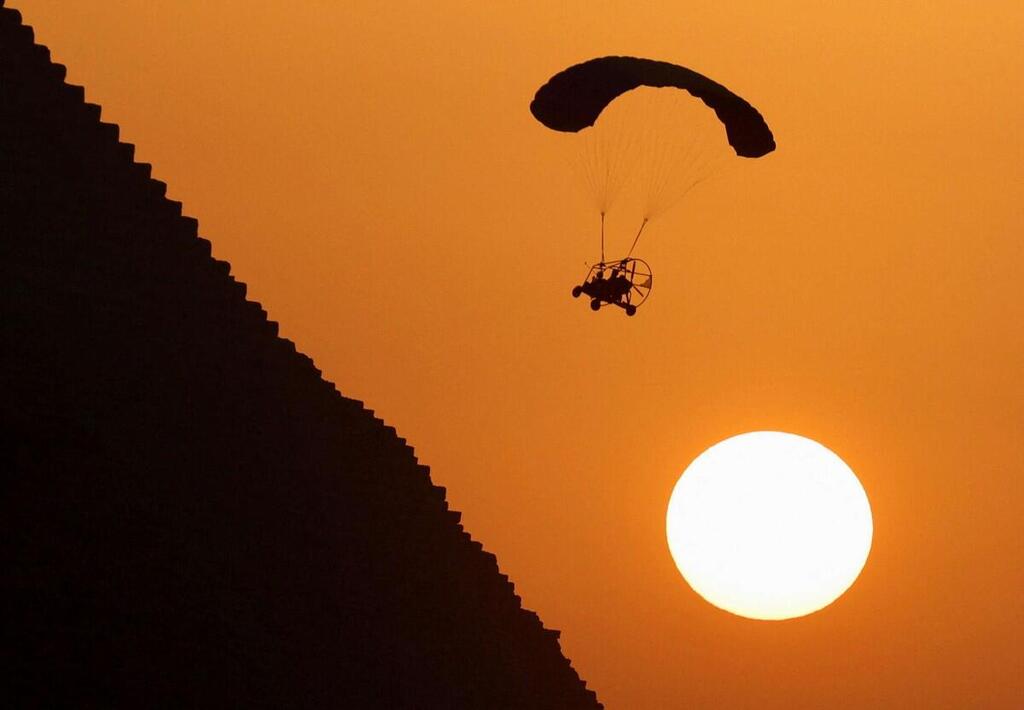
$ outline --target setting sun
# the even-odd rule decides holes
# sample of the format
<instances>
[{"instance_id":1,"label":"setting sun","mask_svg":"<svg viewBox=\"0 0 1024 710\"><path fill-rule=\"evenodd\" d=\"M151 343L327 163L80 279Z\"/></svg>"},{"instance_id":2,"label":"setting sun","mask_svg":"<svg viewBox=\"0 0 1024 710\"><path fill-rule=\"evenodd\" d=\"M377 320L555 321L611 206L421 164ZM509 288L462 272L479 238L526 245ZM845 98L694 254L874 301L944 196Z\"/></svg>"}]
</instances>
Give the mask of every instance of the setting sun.
<instances>
[{"instance_id":1,"label":"setting sun","mask_svg":"<svg viewBox=\"0 0 1024 710\"><path fill-rule=\"evenodd\" d=\"M867 496L853 472L837 455L812 440L792 434L762 431L738 435L712 446L693 461L676 484L668 506L667 531L670 550L678 568L692 588L714 605L747 618L778 620L806 615L830 604L851 586L863 567L871 545L873 525Z\"/></svg>"}]
</instances>

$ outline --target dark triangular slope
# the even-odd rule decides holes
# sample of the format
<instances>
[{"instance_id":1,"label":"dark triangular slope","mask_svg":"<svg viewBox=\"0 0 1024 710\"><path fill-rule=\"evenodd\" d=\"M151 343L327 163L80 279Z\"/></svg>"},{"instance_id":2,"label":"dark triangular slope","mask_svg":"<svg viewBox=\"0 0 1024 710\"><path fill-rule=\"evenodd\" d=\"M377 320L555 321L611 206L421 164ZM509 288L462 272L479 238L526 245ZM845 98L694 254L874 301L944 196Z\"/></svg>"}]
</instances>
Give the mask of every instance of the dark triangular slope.
<instances>
[{"instance_id":1,"label":"dark triangular slope","mask_svg":"<svg viewBox=\"0 0 1024 710\"><path fill-rule=\"evenodd\" d=\"M197 234L197 227L118 138L118 127L100 122L100 107L85 103L83 89L63 83L65 68L54 64L15 10L0 8L0 420L3 433L2 557L6 670L5 705L62 707L350 707L599 708L561 651L556 637L521 602L491 555L467 535L409 446L361 404L341 396L277 329Z\"/></svg>"}]
</instances>

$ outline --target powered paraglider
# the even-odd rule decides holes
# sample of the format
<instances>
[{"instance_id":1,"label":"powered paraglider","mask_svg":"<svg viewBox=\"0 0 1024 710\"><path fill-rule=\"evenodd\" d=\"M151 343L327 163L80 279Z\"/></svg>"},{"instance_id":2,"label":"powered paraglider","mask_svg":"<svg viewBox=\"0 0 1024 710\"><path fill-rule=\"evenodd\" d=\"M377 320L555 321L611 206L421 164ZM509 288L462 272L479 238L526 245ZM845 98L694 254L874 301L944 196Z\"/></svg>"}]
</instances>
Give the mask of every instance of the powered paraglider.
<instances>
[{"instance_id":1,"label":"powered paraglider","mask_svg":"<svg viewBox=\"0 0 1024 710\"><path fill-rule=\"evenodd\" d=\"M555 131L579 134L577 164L601 217L601 261L594 265L583 284L573 289L573 295L588 294L595 311L603 305L621 305L631 316L650 291L652 279L646 263L631 256L648 222L678 202L689 190L722 168L731 158L758 158L776 149L774 138L763 117L752 105L717 82L690 69L670 63L634 57L611 56L593 59L573 66L551 77L537 92L529 108L538 122ZM605 260L605 216L622 189L631 184L640 190L643 204L640 225L624 258ZM617 270L618 276L631 275L618 288L610 288L603 276ZM635 278L641 265L646 273Z\"/></svg>"}]
</instances>

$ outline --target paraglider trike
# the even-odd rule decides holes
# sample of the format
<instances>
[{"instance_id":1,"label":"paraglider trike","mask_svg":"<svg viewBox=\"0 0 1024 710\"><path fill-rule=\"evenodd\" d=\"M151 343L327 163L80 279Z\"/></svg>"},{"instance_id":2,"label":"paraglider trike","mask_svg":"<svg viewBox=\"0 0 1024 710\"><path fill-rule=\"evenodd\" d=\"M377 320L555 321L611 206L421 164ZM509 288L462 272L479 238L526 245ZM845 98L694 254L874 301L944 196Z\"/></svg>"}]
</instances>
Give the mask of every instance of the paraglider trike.
<instances>
[{"instance_id":1,"label":"paraglider trike","mask_svg":"<svg viewBox=\"0 0 1024 710\"><path fill-rule=\"evenodd\" d=\"M577 298L582 294L589 295L591 308L596 311L605 305L615 305L623 308L628 316L634 315L638 306L646 300L651 289L653 277L649 265L641 259L626 258L607 262L603 261L592 265L583 283L572 288L572 297Z\"/></svg>"}]
</instances>

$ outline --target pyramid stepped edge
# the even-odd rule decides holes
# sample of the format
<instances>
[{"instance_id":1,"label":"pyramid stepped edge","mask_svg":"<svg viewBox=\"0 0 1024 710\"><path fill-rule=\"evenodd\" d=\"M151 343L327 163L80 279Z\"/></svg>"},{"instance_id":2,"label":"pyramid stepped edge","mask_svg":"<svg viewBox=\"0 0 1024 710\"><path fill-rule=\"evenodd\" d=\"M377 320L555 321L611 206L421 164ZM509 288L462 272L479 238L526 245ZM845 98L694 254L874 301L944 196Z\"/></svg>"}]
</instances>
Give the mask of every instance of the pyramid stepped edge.
<instances>
[{"instance_id":1,"label":"pyramid stepped edge","mask_svg":"<svg viewBox=\"0 0 1024 710\"><path fill-rule=\"evenodd\" d=\"M14 682L6 694L14 706L135 707L170 701L177 705L294 707L597 708L601 705L561 651L559 633L526 608L493 554L471 537L411 445L362 401L345 397L279 329L224 260L213 259L211 243L137 153L80 86L73 85L17 11L0 0L0 269L6 292L0 303L0 424L13 445L0 455L9 483L2 500L4 584Z\"/></svg>"}]
</instances>

